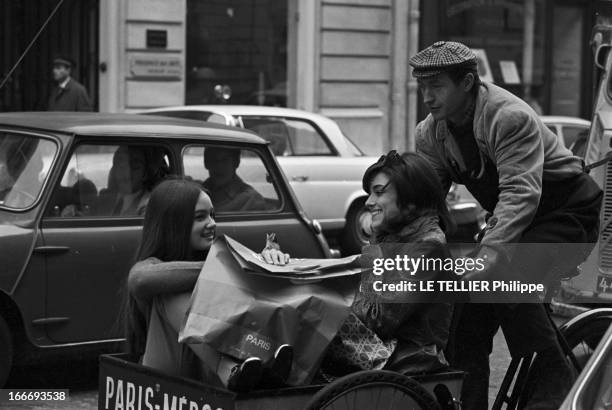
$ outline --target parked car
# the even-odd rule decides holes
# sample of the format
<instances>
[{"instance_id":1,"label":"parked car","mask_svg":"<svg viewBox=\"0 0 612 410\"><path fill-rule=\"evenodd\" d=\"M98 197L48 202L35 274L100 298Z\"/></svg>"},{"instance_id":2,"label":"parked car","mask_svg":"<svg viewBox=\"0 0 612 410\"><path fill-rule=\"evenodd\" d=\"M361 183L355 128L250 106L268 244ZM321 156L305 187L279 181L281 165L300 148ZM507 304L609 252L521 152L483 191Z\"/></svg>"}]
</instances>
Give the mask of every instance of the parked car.
<instances>
[{"instance_id":1,"label":"parked car","mask_svg":"<svg viewBox=\"0 0 612 410\"><path fill-rule=\"evenodd\" d=\"M565 146L571 150L575 156L584 157L585 153L587 140L591 122L577 117L561 116L541 116L542 121L558 136L561 138Z\"/></svg>"},{"instance_id":2,"label":"parked car","mask_svg":"<svg viewBox=\"0 0 612 410\"><path fill-rule=\"evenodd\" d=\"M226 105L203 105L170 107L148 110L143 113L222 123L249 129L270 142L270 147L288 178L297 198L309 216L319 221L326 236L338 239L344 253L358 253L367 239L361 228L361 220L365 211L364 205L366 197L361 185L361 178L368 166L379 158L367 156L343 134L336 122L324 116L306 111L275 107Z\"/></svg>"},{"instance_id":3,"label":"parked car","mask_svg":"<svg viewBox=\"0 0 612 410\"><path fill-rule=\"evenodd\" d=\"M338 239L344 254L358 253L369 238L363 229L366 194L362 187L361 179L367 167L377 161L379 157L367 156L349 139L345 136L336 122L324 116L301 110L263 106L217 105L195 105L190 106L167 107L148 110L141 113L221 123L250 129L268 141L298 198L308 215L320 222L324 232L328 238ZM471 240L479 225L476 202L460 195L454 189L449 196L449 206L459 228L457 241Z\"/></svg>"},{"instance_id":4,"label":"parked car","mask_svg":"<svg viewBox=\"0 0 612 410\"><path fill-rule=\"evenodd\" d=\"M249 131L212 124L150 116L83 113L0 113L0 387L5 383L11 365L62 352L116 350L122 339L122 327L116 324L121 304L119 295L130 266L134 261L143 219L141 212L104 201L123 183L122 176L126 169L121 160L123 155L132 155L127 163L128 181L148 181L152 184L167 174L180 174L202 181L210 176L202 161L205 151L210 154L224 150L241 156L236 175L254 188L258 200L246 208L216 209L217 233L226 234L253 249L263 249L267 233L275 232L284 250L298 257L330 257L330 251L317 223L307 219L265 141Z\"/></svg>"}]
</instances>

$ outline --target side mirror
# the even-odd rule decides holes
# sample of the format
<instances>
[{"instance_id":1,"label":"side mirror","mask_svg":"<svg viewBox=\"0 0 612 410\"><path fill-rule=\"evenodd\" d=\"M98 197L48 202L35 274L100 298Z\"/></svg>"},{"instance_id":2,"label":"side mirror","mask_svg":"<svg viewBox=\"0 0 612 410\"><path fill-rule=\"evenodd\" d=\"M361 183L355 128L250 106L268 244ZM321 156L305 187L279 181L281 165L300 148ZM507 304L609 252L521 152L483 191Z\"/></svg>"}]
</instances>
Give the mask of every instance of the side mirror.
<instances>
[{"instance_id":1,"label":"side mirror","mask_svg":"<svg viewBox=\"0 0 612 410\"><path fill-rule=\"evenodd\" d=\"M594 59L595 65L599 68L603 70L605 70L605 65L607 57L609 50L612 46L609 44L599 44L595 50L594 55Z\"/></svg>"}]
</instances>

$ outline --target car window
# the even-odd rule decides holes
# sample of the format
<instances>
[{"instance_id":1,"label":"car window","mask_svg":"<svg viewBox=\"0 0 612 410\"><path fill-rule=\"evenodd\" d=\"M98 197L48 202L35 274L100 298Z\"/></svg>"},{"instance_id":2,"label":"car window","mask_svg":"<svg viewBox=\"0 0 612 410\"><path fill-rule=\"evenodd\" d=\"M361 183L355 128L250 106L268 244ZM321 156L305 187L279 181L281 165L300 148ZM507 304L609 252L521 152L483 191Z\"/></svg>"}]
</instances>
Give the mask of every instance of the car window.
<instances>
[{"instance_id":1,"label":"car window","mask_svg":"<svg viewBox=\"0 0 612 410\"><path fill-rule=\"evenodd\" d=\"M59 184L55 189L46 212L47 216L64 218L73 217L126 217L143 216L152 190L169 172L169 157L164 148L156 146L132 145L102 145L84 144L78 146L72 154Z\"/></svg>"},{"instance_id":2,"label":"car window","mask_svg":"<svg viewBox=\"0 0 612 410\"><path fill-rule=\"evenodd\" d=\"M351 155L356 156L365 156L365 155L353 141L349 138L345 136L344 137L345 139Z\"/></svg>"},{"instance_id":3,"label":"car window","mask_svg":"<svg viewBox=\"0 0 612 410\"><path fill-rule=\"evenodd\" d=\"M255 132L261 137L270 142L270 147L275 155L280 156L301 156L324 155L335 155L326 139L312 124L306 121L294 119L275 117L242 116L241 119L244 127Z\"/></svg>"},{"instance_id":4,"label":"car window","mask_svg":"<svg viewBox=\"0 0 612 410\"><path fill-rule=\"evenodd\" d=\"M7 132L0 132L0 208L23 209L30 207L35 203L48 176L49 170L57 151L57 144L51 140L33 136Z\"/></svg>"},{"instance_id":5,"label":"car window","mask_svg":"<svg viewBox=\"0 0 612 410\"><path fill-rule=\"evenodd\" d=\"M575 144L578 139L583 138L588 135L588 127L570 126L566 125L562 127L562 131L564 142L566 147L570 147Z\"/></svg>"},{"instance_id":6,"label":"car window","mask_svg":"<svg viewBox=\"0 0 612 410\"><path fill-rule=\"evenodd\" d=\"M185 175L202 182L203 186L209 191L216 214L229 213L273 212L280 209L279 191L270 177L267 169L262 159L255 150L243 149L232 147L197 145L191 145L184 149L182 157Z\"/></svg>"}]
</instances>

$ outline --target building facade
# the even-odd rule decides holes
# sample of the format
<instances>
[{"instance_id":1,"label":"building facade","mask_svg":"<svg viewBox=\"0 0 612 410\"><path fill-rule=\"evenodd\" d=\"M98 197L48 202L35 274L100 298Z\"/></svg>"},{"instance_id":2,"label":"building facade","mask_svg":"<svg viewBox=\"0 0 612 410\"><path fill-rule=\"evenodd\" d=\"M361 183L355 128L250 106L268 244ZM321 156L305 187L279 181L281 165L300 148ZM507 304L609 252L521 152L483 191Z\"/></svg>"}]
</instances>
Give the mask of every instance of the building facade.
<instances>
[{"instance_id":1,"label":"building facade","mask_svg":"<svg viewBox=\"0 0 612 410\"><path fill-rule=\"evenodd\" d=\"M480 59L480 73L483 78L507 89L529 102L543 114L556 115L565 115L590 119L593 103L593 54L589 44L593 26L599 22L612 21L612 2L597 0L440 0L421 2L421 30L420 45L424 46L441 39L461 41L477 51ZM424 116L424 108L420 107L420 116Z\"/></svg>"},{"instance_id":2,"label":"building facade","mask_svg":"<svg viewBox=\"0 0 612 410\"><path fill-rule=\"evenodd\" d=\"M0 111L43 110L50 85L50 62L55 52L70 53L77 62L75 77L86 86L99 112L130 112L159 106L226 102L237 104L281 105L322 113L336 120L348 136L366 153L377 154L391 148L402 150L414 148L413 131L418 120L426 116L407 59L421 48L439 40L461 40L478 52L482 77L497 84L528 100L543 113L590 118L593 94L593 58L589 43L592 26L612 15L612 0L171 0L66 0L54 11L56 3L24 0L0 3L3 47L0 72L8 81L0 93Z\"/></svg>"},{"instance_id":3,"label":"building facade","mask_svg":"<svg viewBox=\"0 0 612 410\"><path fill-rule=\"evenodd\" d=\"M410 148L410 141L405 138L410 122L416 122L416 105L410 110L408 94L408 53L416 50L418 31L418 2L401 0L256 0L249 2L234 0L120 0L100 3L100 60L107 70L100 73L100 111L129 111L167 105L220 103L224 92L231 90L229 103L288 106L322 113L338 121L345 133L367 153L376 154L391 147L402 149Z\"/></svg>"}]
</instances>

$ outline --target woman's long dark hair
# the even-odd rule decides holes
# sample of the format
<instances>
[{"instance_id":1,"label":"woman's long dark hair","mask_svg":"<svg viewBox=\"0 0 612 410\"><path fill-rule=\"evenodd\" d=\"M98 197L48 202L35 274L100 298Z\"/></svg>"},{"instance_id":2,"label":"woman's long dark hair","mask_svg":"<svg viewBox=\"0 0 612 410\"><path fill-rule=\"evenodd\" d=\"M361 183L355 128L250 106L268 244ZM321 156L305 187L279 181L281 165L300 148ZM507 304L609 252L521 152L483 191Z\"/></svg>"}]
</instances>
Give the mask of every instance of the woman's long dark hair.
<instances>
[{"instance_id":1,"label":"woman's long dark hair","mask_svg":"<svg viewBox=\"0 0 612 410\"><path fill-rule=\"evenodd\" d=\"M406 210L409 205L414 205L419 210L432 210L436 212L439 218L441 228L446 232L452 230L453 225L451 220L442 186L436 171L428 161L417 153L407 152L401 155L394 150L382 156L379 161L372 165L365 171L362 182L363 188L369 195L371 181L380 171L387 175L397 191L399 210Z\"/></svg>"},{"instance_id":2,"label":"woman's long dark hair","mask_svg":"<svg viewBox=\"0 0 612 410\"><path fill-rule=\"evenodd\" d=\"M189 242L194 219L195 206L201 193L205 192L200 185L189 179L174 177L162 182L153 190L146 209L141 241L137 256L138 261L153 257L165 261L172 261L204 259L205 255L194 253ZM127 348L127 352L137 358L143 354L146 343L146 319L136 304L135 300L127 293L127 284L124 288L124 318Z\"/></svg>"},{"instance_id":3,"label":"woman's long dark hair","mask_svg":"<svg viewBox=\"0 0 612 410\"><path fill-rule=\"evenodd\" d=\"M160 183L153 191L149 200L145 215L141 242L136 259L141 260L151 257L155 257L163 261L192 260L203 255L194 255L190 245L190 234L194 219L194 209L200 195L204 191L202 187L192 180L180 178L171 178Z\"/></svg>"}]
</instances>

